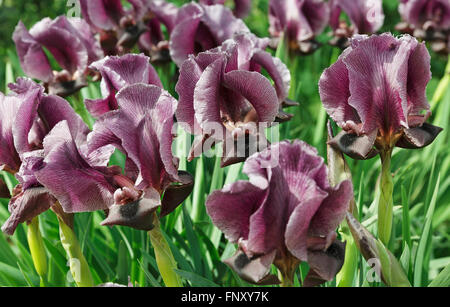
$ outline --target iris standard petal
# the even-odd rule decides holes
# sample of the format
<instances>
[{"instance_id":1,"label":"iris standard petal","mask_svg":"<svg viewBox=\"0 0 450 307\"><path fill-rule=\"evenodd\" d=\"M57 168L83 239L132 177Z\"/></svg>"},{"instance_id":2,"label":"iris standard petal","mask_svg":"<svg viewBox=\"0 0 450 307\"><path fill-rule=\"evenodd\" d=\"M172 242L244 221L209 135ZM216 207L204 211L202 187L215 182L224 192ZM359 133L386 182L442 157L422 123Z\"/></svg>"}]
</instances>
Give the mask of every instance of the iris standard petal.
<instances>
[{"instance_id":1,"label":"iris standard petal","mask_svg":"<svg viewBox=\"0 0 450 307\"><path fill-rule=\"evenodd\" d=\"M16 27L12 37L15 43L18 56L23 70L29 77L41 80L48 83L53 77L53 72L49 61L40 43L35 40L30 34L23 23L20 20Z\"/></svg>"}]
</instances>

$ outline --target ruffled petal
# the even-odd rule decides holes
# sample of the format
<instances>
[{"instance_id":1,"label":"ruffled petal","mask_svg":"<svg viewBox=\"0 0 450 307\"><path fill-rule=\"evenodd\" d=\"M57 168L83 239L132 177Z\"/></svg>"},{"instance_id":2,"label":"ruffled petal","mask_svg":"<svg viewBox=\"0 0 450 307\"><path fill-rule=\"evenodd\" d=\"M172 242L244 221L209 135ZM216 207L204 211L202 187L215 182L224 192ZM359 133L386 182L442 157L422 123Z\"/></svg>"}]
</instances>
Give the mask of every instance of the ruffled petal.
<instances>
[{"instance_id":1,"label":"ruffled petal","mask_svg":"<svg viewBox=\"0 0 450 307\"><path fill-rule=\"evenodd\" d=\"M342 59L349 71L350 91L349 105L356 109L363 124L363 131L368 134L378 127L386 133L396 131L402 127L408 128L407 120L408 108L407 92L408 60L418 43L411 36L403 36L399 40L388 34L379 35L357 41L357 46Z\"/></svg>"}]
</instances>

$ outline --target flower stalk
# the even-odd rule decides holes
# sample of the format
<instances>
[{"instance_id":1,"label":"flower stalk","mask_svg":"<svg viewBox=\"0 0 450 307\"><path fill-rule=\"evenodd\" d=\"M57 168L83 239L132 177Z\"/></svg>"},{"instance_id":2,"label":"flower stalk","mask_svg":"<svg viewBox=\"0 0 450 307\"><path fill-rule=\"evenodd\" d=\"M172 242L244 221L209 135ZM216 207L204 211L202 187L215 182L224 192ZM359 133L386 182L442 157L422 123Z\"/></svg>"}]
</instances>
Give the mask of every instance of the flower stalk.
<instances>
[{"instance_id":1,"label":"flower stalk","mask_svg":"<svg viewBox=\"0 0 450 307\"><path fill-rule=\"evenodd\" d=\"M44 244L39 228L39 220L38 216L31 220L28 226L27 234L27 238L34 266L37 272L40 277L41 286L45 286L47 282L47 275L48 267L45 249Z\"/></svg>"},{"instance_id":2,"label":"flower stalk","mask_svg":"<svg viewBox=\"0 0 450 307\"><path fill-rule=\"evenodd\" d=\"M392 149L387 149L382 151L380 155L381 159L382 167L380 183L380 194L378 206L378 235L381 241L387 246L390 240L392 228L393 216L393 183L392 176L390 171L391 161Z\"/></svg>"},{"instance_id":3,"label":"flower stalk","mask_svg":"<svg viewBox=\"0 0 450 307\"><path fill-rule=\"evenodd\" d=\"M95 286L89 266L85 258L73 228L73 215L64 212L58 201L51 209L56 213L59 223L60 237L63 247L66 252L69 262L70 271L74 281L78 287L91 287Z\"/></svg>"},{"instance_id":4,"label":"flower stalk","mask_svg":"<svg viewBox=\"0 0 450 307\"><path fill-rule=\"evenodd\" d=\"M164 282L167 287L182 287L181 281L179 277L174 270L178 267L169 246L161 231L159 220L155 212L154 221L154 228L149 231L150 240L154 249L157 265L161 275Z\"/></svg>"}]
</instances>

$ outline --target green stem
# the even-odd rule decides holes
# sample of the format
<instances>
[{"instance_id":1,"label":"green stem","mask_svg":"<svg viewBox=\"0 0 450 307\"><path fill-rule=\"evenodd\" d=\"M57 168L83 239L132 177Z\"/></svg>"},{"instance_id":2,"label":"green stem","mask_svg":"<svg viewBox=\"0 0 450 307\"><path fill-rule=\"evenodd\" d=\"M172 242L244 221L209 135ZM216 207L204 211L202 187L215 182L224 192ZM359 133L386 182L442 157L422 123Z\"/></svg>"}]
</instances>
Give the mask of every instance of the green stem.
<instances>
[{"instance_id":1,"label":"green stem","mask_svg":"<svg viewBox=\"0 0 450 307\"><path fill-rule=\"evenodd\" d=\"M292 274L285 274L279 270L279 273L278 273L280 281L281 281L280 287L293 287L294 285L294 275Z\"/></svg>"},{"instance_id":2,"label":"green stem","mask_svg":"<svg viewBox=\"0 0 450 307\"><path fill-rule=\"evenodd\" d=\"M46 286L47 274L48 268L46 254L44 244L39 228L39 216L33 218L31 222L28 226L27 234L27 238L34 266L41 280L41 286Z\"/></svg>"},{"instance_id":3,"label":"green stem","mask_svg":"<svg viewBox=\"0 0 450 307\"><path fill-rule=\"evenodd\" d=\"M60 235L61 242L66 252L69 259L69 264L71 273L73 278L75 282L78 287L93 287L94 283L89 266L82 252L81 248L74 232L72 228L64 222L62 218L58 216Z\"/></svg>"},{"instance_id":4,"label":"green stem","mask_svg":"<svg viewBox=\"0 0 450 307\"><path fill-rule=\"evenodd\" d=\"M378 236L385 246L388 246L390 240L392 228L393 216L393 183L392 176L390 171L392 148L381 152L382 171L381 175L380 188L380 194L378 206Z\"/></svg>"},{"instance_id":5,"label":"green stem","mask_svg":"<svg viewBox=\"0 0 450 307\"><path fill-rule=\"evenodd\" d=\"M337 281L338 287L352 287L355 277L357 269L358 259L358 250L356 244L352 235L349 229L346 220L341 225L342 236L346 243L345 250L345 256L344 263L341 270L337 275Z\"/></svg>"},{"instance_id":6,"label":"green stem","mask_svg":"<svg viewBox=\"0 0 450 307\"><path fill-rule=\"evenodd\" d=\"M178 267L169 246L161 231L158 217L155 214L154 219L155 226L149 233L150 238L154 249L157 265L161 275L164 282L167 287L182 287L181 281L179 277L174 270Z\"/></svg>"}]
</instances>

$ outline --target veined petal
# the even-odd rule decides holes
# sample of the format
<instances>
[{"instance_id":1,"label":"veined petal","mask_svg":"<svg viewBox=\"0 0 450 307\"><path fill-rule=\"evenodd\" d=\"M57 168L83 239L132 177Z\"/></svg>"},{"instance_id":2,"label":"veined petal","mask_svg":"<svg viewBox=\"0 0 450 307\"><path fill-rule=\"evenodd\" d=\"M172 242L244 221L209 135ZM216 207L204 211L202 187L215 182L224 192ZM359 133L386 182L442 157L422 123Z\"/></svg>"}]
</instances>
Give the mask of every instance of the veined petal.
<instances>
[{"instance_id":1,"label":"veined petal","mask_svg":"<svg viewBox=\"0 0 450 307\"><path fill-rule=\"evenodd\" d=\"M395 131L402 127L408 128L407 120L408 108L407 94L408 60L418 43L412 37L407 36L397 39L388 34L378 35L359 41L357 46L342 59L349 71L350 91L349 105L356 109L363 124L363 131L368 134L378 127L388 133Z\"/></svg>"},{"instance_id":2,"label":"veined petal","mask_svg":"<svg viewBox=\"0 0 450 307\"><path fill-rule=\"evenodd\" d=\"M113 195L115 188L111 183L110 179L104 168L95 168L88 164L85 159L80 153L75 143L67 121L62 121L56 125L44 140L45 159L43 168L35 173L38 181L46 187L58 200L66 213L93 211L106 209L113 204Z\"/></svg>"}]
</instances>

